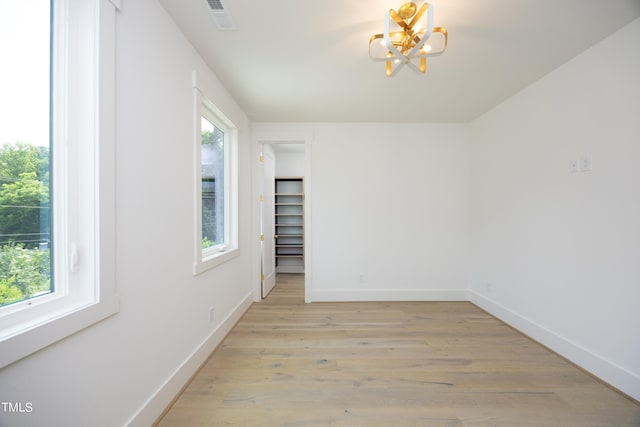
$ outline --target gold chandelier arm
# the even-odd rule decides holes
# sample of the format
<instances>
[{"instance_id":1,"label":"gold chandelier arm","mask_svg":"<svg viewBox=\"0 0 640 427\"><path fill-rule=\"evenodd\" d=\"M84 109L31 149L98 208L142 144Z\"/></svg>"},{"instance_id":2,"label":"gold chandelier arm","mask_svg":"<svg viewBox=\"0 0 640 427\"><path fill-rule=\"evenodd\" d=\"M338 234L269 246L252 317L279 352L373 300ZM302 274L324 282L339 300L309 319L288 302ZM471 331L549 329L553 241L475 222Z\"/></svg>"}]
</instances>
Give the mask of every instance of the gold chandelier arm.
<instances>
[{"instance_id":1,"label":"gold chandelier arm","mask_svg":"<svg viewBox=\"0 0 640 427\"><path fill-rule=\"evenodd\" d=\"M375 34L370 37L370 45L373 41L377 40L382 39L384 38L384 34ZM404 32L399 31L397 32L391 32L389 33L389 37L392 38L405 35L404 34Z\"/></svg>"},{"instance_id":2,"label":"gold chandelier arm","mask_svg":"<svg viewBox=\"0 0 640 427\"><path fill-rule=\"evenodd\" d=\"M371 52L371 47L376 41L384 39L384 34L375 34L370 37L369 44L369 54L370 58L376 61L382 61L387 60L385 56L384 60L382 57L373 56ZM403 40L391 40L391 45L397 48L401 48L403 44ZM391 32L389 35L390 39L392 39L403 36L404 32L397 31L399 32ZM382 45L386 48L388 46Z\"/></svg>"},{"instance_id":3,"label":"gold chandelier arm","mask_svg":"<svg viewBox=\"0 0 640 427\"><path fill-rule=\"evenodd\" d=\"M410 29L414 28L413 27L418 21L423 14L427 9L428 7L428 3L424 3L420 9L416 13L411 21L408 25L409 30Z\"/></svg>"},{"instance_id":4,"label":"gold chandelier arm","mask_svg":"<svg viewBox=\"0 0 640 427\"><path fill-rule=\"evenodd\" d=\"M380 57L377 57L372 55L371 46L376 42L384 38L384 34L376 34L370 37L369 46L369 55L372 60L377 61L385 61L386 59L386 55L384 58Z\"/></svg>"},{"instance_id":5,"label":"gold chandelier arm","mask_svg":"<svg viewBox=\"0 0 640 427\"><path fill-rule=\"evenodd\" d=\"M374 61L388 61L390 57L395 56L388 50L384 57L372 55L371 46L380 40L384 39L384 34L375 34L370 37L369 46L369 54L370 58ZM392 39L391 44L396 48L401 47L403 42L393 41ZM393 37L399 36L405 34L402 32L394 32L389 35ZM387 46L383 44L383 46L386 50Z\"/></svg>"},{"instance_id":6,"label":"gold chandelier arm","mask_svg":"<svg viewBox=\"0 0 640 427\"><path fill-rule=\"evenodd\" d=\"M396 32L390 32L389 35L390 38L401 36L404 36L405 33L403 31L400 31Z\"/></svg>"},{"instance_id":7,"label":"gold chandelier arm","mask_svg":"<svg viewBox=\"0 0 640 427\"><path fill-rule=\"evenodd\" d=\"M445 42L442 51L446 50L448 42L448 34L447 30L443 27L434 27L433 32L437 32L443 34L445 38Z\"/></svg>"},{"instance_id":8,"label":"gold chandelier arm","mask_svg":"<svg viewBox=\"0 0 640 427\"><path fill-rule=\"evenodd\" d=\"M438 56L445 52L447 48L448 42L448 34L447 30L443 27L434 27L433 30L434 33L439 33L443 34L444 38L444 45L442 49L436 52L430 52L425 56Z\"/></svg>"},{"instance_id":9,"label":"gold chandelier arm","mask_svg":"<svg viewBox=\"0 0 640 427\"><path fill-rule=\"evenodd\" d=\"M396 23L404 29L407 29L407 23L399 16L395 10L391 9L389 12L390 16L393 18Z\"/></svg>"},{"instance_id":10,"label":"gold chandelier arm","mask_svg":"<svg viewBox=\"0 0 640 427\"><path fill-rule=\"evenodd\" d=\"M384 34L375 34L370 37L370 39L369 44L373 43L376 40L382 39L384 38Z\"/></svg>"}]
</instances>

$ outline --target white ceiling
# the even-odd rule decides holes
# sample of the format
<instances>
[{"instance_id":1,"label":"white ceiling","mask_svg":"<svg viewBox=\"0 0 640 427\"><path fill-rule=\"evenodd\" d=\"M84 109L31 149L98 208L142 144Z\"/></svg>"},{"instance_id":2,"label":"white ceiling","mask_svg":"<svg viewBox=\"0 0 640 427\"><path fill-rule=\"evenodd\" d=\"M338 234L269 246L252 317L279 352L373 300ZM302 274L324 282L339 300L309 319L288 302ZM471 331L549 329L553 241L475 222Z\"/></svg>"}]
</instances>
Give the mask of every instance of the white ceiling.
<instances>
[{"instance_id":1,"label":"white ceiling","mask_svg":"<svg viewBox=\"0 0 640 427\"><path fill-rule=\"evenodd\" d=\"M393 78L386 78L383 63L370 61L368 54L369 36L382 31L384 13L390 8L397 9L404 0L221 0L226 11L230 13L237 27L234 31L218 31L205 0L159 0L253 122L467 122L477 117L631 21L640 16L640 0L433 0L436 26L443 26L449 31L449 47L442 56L429 59L427 74L420 75L405 67Z\"/></svg>"}]
</instances>

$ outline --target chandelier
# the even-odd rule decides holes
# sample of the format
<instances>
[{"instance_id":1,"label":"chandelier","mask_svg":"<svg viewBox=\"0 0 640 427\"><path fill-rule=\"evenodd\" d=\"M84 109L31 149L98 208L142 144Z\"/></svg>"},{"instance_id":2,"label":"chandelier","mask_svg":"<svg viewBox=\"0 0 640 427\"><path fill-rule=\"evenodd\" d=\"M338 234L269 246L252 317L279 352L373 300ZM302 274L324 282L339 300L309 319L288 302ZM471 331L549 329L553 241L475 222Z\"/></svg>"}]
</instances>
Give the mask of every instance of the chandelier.
<instances>
[{"instance_id":1,"label":"chandelier","mask_svg":"<svg viewBox=\"0 0 640 427\"><path fill-rule=\"evenodd\" d=\"M427 66L427 57L439 56L447 49L448 35L446 28L433 26L433 5L425 3L418 9L415 3L409 2L404 4L396 11L392 9L385 14L384 23L384 33L371 36L369 43L369 56L373 61L386 62L386 76L393 77L403 66L407 65L418 73L425 73ZM434 33L440 34L437 47L427 42Z\"/></svg>"}]
</instances>

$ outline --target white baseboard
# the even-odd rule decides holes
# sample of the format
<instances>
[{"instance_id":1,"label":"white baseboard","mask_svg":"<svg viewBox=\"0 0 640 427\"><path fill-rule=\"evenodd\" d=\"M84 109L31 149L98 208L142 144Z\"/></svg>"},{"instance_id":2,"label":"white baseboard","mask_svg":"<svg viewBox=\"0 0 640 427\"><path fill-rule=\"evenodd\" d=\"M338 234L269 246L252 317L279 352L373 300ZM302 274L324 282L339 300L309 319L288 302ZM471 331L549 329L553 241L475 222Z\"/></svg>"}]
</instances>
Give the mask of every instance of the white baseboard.
<instances>
[{"instance_id":1,"label":"white baseboard","mask_svg":"<svg viewBox=\"0 0 640 427\"><path fill-rule=\"evenodd\" d=\"M378 301L469 301L468 290L436 290L396 289L390 290L386 289L378 290L346 289L335 289L333 290L312 290L310 293L310 302L355 302Z\"/></svg>"},{"instance_id":2,"label":"white baseboard","mask_svg":"<svg viewBox=\"0 0 640 427\"><path fill-rule=\"evenodd\" d=\"M636 400L640 400L640 377L610 361L594 353L574 342L514 312L485 296L469 290L469 301L506 323L557 353Z\"/></svg>"},{"instance_id":3,"label":"white baseboard","mask_svg":"<svg viewBox=\"0 0 640 427\"><path fill-rule=\"evenodd\" d=\"M249 293L222 322L189 356L157 390L153 394L138 411L125 425L131 427L147 427L151 426L180 392L193 375L222 341L253 303L253 294Z\"/></svg>"}]
</instances>

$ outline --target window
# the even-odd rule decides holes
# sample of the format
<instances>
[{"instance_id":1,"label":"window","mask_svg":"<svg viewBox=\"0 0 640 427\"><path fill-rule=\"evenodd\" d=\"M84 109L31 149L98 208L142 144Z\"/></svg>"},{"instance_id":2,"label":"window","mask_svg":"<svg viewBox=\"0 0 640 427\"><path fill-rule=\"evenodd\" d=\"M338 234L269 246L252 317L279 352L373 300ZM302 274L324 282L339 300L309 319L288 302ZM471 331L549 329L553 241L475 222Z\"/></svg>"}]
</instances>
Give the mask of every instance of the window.
<instances>
[{"instance_id":1,"label":"window","mask_svg":"<svg viewBox=\"0 0 640 427\"><path fill-rule=\"evenodd\" d=\"M73 1L67 0L36 0L28 2L0 2L0 54L9 66L0 69L0 85L3 95L0 100L0 216L0 368L117 312L118 304L114 281L113 216L113 67L115 6L108 0Z\"/></svg>"},{"instance_id":2,"label":"window","mask_svg":"<svg viewBox=\"0 0 640 427\"><path fill-rule=\"evenodd\" d=\"M196 87L196 139L195 143L196 159L196 211L198 215L195 230L195 253L194 274L200 273L238 255L237 232L237 176L236 172L237 130L231 121L227 119L215 105L202 95L201 91Z\"/></svg>"},{"instance_id":3,"label":"window","mask_svg":"<svg viewBox=\"0 0 640 427\"><path fill-rule=\"evenodd\" d=\"M205 109L205 115L201 117L201 175L202 227L202 248L205 255L217 251L224 250L228 241L228 227L225 227L225 216L228 216L228 210L225 201L225 193L229 191L225 190L225 169L225 163L228 159L228 143L225 142L228 132L213 124L214 119L211 112Z\"/></svg>"},{"instance_id":4,"label":"window","mask_svg":"<svg viewBox=\"0 0 640 427\"><path fill-rule=\"evenodd\" d=\"M13 66L2 66L0 82L0 204L0 307L47 295L53 291L55 284L51 277L51 244L50 139L50 73L51 17L49 0L41 0L27 4L23 2L6 2L0 5L0 38L4 43L0 44L0 55L5 63Z\"/></svg>"}]
</instances>

